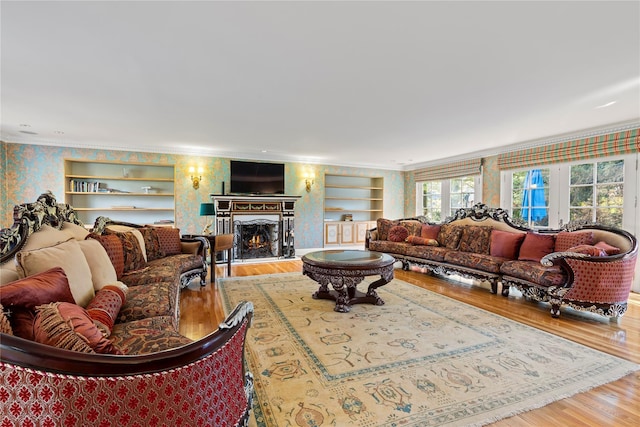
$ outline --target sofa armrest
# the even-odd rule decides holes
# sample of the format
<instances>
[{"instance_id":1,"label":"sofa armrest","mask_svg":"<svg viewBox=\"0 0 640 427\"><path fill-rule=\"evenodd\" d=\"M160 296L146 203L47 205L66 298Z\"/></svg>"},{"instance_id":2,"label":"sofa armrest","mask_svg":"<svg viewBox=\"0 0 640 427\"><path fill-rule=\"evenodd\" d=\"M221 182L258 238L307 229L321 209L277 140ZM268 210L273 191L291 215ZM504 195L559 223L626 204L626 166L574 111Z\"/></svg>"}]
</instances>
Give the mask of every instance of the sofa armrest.
<instances>
[{"instance_id":1,"label":"sofa armrest","mask_svg":"<svg viewBox=\"0 0 640 427\"><path fill-rule=\"evenodd\" d=\"M199 255L205 259L206 259L210 246L209 240L202 236L194 236L188 235L186 236L182 236L180 240L181 246L181 252L184 254Z\"/></svg>"},{"instance_id":2,"label":"sofa armrest","mask_svg":"<svg viewBox=\"0 0 640 427\"><path fill-rule=\"evenodd\" d=\"M168 421L175 425L236 425L247 418L251 407L252 376L245 371L244 346L253 311L251 302L241 302L216 331L190 344L174 349L151 354L131 356L87 354L59 349L1 333L0 346L0 386L13 396L21 395L21 399L0 400L0 424L17 425L25 422L27 418L35 425L64 425L73 417L74 425L129 425L129 418L150 425L160 421ZM88 402L104 402L104 405L89 405Z\"/></svg>"}]
</instances>

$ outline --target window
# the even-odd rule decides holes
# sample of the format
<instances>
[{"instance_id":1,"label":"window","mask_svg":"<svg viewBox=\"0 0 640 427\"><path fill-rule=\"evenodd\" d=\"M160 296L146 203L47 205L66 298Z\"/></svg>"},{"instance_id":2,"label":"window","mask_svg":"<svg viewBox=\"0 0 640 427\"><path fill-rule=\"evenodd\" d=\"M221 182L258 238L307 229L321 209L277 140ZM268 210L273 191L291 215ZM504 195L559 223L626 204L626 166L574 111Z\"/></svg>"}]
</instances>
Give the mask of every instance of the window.
<instances>
[{"instance_id":1,"label":"window","mask_svg":"<svg viewBox=\"0 0 640 427\"><path fill-rule=\"evenodd\" d=\"M565 222L574 221L595 222L631 231L635 229L636 183L637 175L634 167L636 154L617 157L611 157L551 165L543 167L502 172L501 205L510 207L510 215L514 218L521 218L533 228L560 228ZM534 197L527 198L526 192L537 190L540 184L527 183L527 177L535 170L541 171L544 203ZM531 201L531 210L526 204ZM540 215L543 209L547 216Z\"/></svg>"},{"instance_id":2,"label":"window","mask_svg":"<svg viewBox=\"0 0 640 427\"><path fill-rule=\"evenodd\" d=\"M452 178L448 180L421 182L417 183L418 193L416 199L418 202L416 207L418 215L423 215L431 222L442 222L445 218L454 214L458 209L463 208L472 207L476 200L481 200L481 180L480 176L471 176L467 177Z\"/></svg>"},{"instance_id":3,"label":"window","mask_svg":"<svg viewBox=\"0 0 640 427\"><path fill-rule=\"evenodd\" d=\"M622 227L624 194L624 160L619 160L610 161L594 162L572 165L570 170L569 207L569 217L571 221L597 222L606 225Z\"/></svg>"},{"instance_id":4,"label":"window","mask_svg":"<svg viewBox=\"0 0 640 427\"><path fill-rule=\"evenodd\" d=\"M512 176L512 191L511 212L513 218L520 218L531 228L541 228L549 226L549 182L550 170L547 168L543 169L533 169L522 171L514 172Z\"/></svg>"}]
</instances>

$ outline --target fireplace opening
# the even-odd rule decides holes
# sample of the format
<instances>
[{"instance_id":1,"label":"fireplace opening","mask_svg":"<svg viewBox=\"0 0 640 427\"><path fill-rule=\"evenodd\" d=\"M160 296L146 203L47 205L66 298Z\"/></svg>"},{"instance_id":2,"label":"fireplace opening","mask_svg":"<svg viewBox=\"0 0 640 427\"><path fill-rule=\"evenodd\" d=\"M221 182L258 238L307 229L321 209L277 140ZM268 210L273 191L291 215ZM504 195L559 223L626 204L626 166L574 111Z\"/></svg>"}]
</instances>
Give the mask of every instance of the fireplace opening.
<instances>
[{"instance_id":1,"label":"fireplace opening","mask_svg":"<svg viewBox=\"0 0 640 427\"><path fill-rule=\"evenodd\" d=\"M271 257L280 257L280 240L279 236L280 230L280 221L258 220L252 220L250 221L234 221L234 233L238 243L235 248L236 252L236 259L247 259Z\"/></svg>"}]
</instances>

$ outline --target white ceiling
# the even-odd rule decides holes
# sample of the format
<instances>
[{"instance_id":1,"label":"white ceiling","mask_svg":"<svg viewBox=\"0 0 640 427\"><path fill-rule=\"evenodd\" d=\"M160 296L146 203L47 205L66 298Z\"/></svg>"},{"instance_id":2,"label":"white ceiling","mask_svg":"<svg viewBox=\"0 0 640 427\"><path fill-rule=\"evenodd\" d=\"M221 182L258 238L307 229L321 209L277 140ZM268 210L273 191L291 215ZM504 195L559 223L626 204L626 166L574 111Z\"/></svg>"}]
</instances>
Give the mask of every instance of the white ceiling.
<instances>
[{"instance_id":1,"label":"white ceiling","mask_svg":"<svg viewBox=\"0 0 640 427\"><path fill-rule=\"evenodd\" d=\"M506 145L517 145L595 129L607 129L640 121L640 1L533 2L515 1L336 2L96 1L1 1L1 140L8 142L204 155L409 170L451 157L463 158L471 153L497 153Z\"/></svg>"}]
</instances>

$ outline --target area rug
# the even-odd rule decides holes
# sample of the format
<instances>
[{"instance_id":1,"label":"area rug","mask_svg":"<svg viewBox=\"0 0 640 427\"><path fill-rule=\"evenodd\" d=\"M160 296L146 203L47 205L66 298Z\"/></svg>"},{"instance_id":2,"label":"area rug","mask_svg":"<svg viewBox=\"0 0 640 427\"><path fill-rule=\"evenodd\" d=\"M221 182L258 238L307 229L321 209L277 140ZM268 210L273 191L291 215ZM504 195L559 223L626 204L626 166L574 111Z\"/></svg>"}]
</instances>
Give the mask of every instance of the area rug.
<instances>
[{"instance_id":1,"label":"area rug","mask_svg":"<svg viewBox=\"0 0 640 427\"><path fill-rule=\"evenodd\" d=\"M253 323L248 333L246 358L249 369L255 376L254 423L258 426L344 426L365 427L388 426L463 426L484 425L552 402L618 379L639 369L640 365L600 352L395 279L377 291L386 304L379 306L364 304L353 306L349 314L332 311L336 303L328 300L314 300L311 295L319 286L301 273L282 274L220 279L219 287L227 313L241 300L253 301L255 309ZM369 281L365 280L358 289L365 289Z\"/></svg>"}]
</instances>

